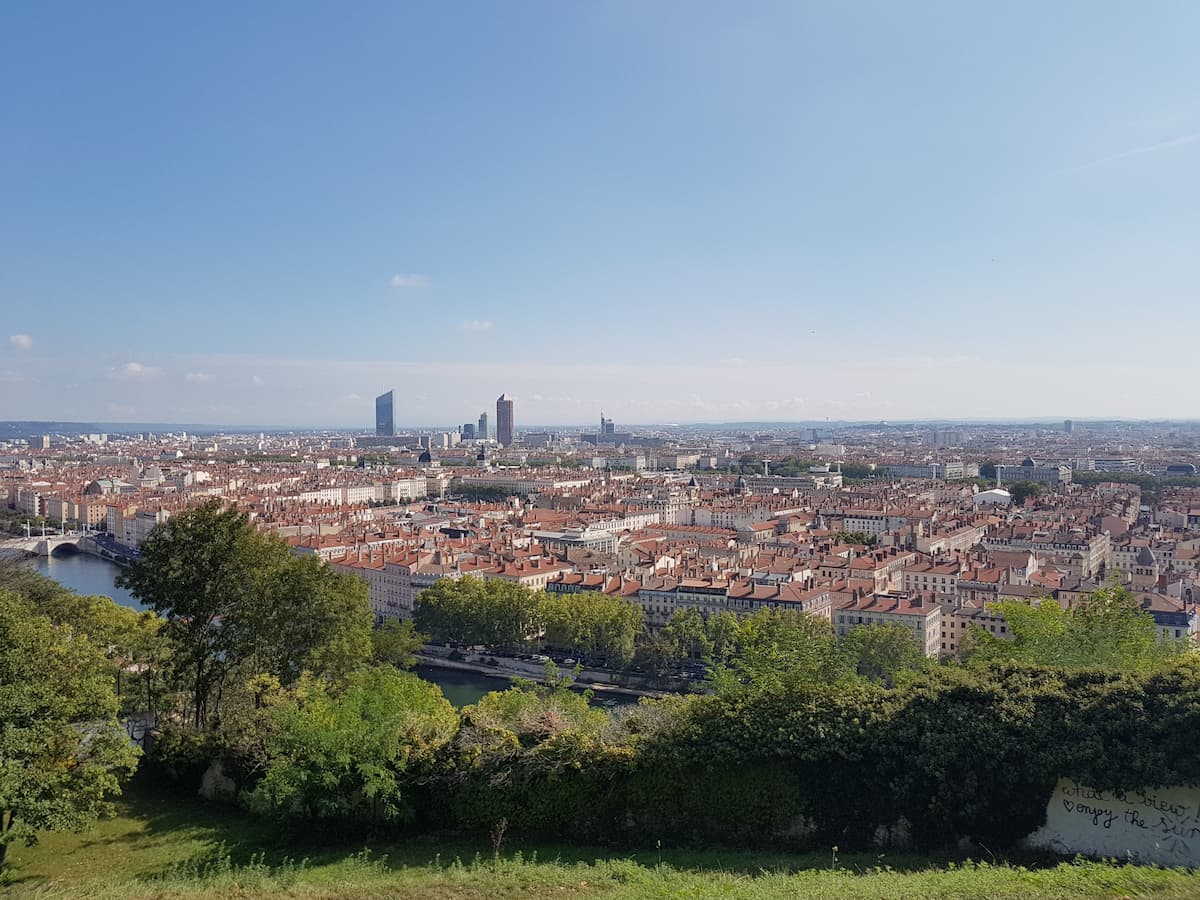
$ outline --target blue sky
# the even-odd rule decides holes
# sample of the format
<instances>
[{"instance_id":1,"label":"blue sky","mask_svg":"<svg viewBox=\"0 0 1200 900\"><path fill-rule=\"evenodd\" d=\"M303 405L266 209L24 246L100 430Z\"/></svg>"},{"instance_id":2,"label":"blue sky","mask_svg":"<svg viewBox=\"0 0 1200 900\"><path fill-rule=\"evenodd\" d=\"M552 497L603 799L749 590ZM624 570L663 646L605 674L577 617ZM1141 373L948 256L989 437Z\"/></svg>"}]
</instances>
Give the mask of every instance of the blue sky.
<instances>
[{"instance_id":1,"label":"blue sky","mask_svg":"<svg viewBox=\"0 0 1200 900\"><path fill-rule=\"evenodd\" d=\"M1192 338L1200 321L1200 4L1174 3L533 2L407 3L4 3L0 17L0 418L369 425L374 394L395 386L401 423L469 422L504 390L517 398L517 423L593 422L602 410L622 422L1010 416L1198 416Z\"/></svg>"}]
</instances>

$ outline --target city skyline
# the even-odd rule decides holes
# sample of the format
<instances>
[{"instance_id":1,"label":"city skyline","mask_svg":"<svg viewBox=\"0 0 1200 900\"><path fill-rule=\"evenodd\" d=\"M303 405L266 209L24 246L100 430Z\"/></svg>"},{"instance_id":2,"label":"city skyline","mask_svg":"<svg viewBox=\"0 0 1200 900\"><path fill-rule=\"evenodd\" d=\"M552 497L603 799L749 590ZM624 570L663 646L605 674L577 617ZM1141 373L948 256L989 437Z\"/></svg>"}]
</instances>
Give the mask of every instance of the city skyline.
<instances>
[{"instance_id":1,"label":"city skyline","mask_svg":"<svg viewBox=\"0 0 1200 900\"><path fill-rule=\"evenodd\" d=\"M1200 27L1200 7L1164 7L1155 14L1076 1L989 9L935 4L820 7L768 2L743 10L712 3L610 4L584 10L525 3L471 10L471 29L454 10L363 2L353 18L314 3L241 12L233 29L222 11L74 8L69 18L34 4L8 10L0 41L0 87L13 137L0 150L9 185L0 219L0 417L357 426L371 421L372 385L396 386L396 422L467 421L503 385L532 422L593 422L601 409L626 425L681 421L1064 417L1185 417L1196 414L1187 353L1158 352L1165 325L1182 334L1200 325L1196 258L1200 109L1191 89L1200 71L1190 38Z\"/></svg>"},{"instance_id":2,"label":"city skyline","mask_svg":"<svg viewBox=\"0 0 1200 900\"><path fill-rule=\"evenodd\" d=\"M1165 420L1190 421L1197 418L1194 404L1186 399L1183 383L1148 395L1138 388L1138 364L1116 362L1074 367L1077 379L1058 384L1061 375L1051 364L1027 373L1027 380L995 385L1005 396L923 405L896 388L896 382L911 379L913 394L935 387L986 391L988 386L977 380L969 359L943 361L924 358L907 361L911 367L895 374L890 390L839 391L826 396L817 393L821 382L845 382L843 376L800 373L789 368L737 364L726 381L703 395L687 388L688 380L709 370L694 366L643 368L590 367L585 386L572 395L555 392L551 386L564 383L559 370L505 380L526 384L530 390L508 394L530 412L521 419L536 425L585 425L605 412L624 425L691 424L907 421L940 421ZM314 380L295 413L279 415L281 385L258 375L193 378L191 371L172 384L157 366L137 366L138 377L109 375L90 384L70 380L44 400L34 388L46 387L36 375L28 380L0 376L6 390L0 401L0 414L5 420L172 423L189 422L235 426L373 428L374 393L349 371L355 364L338 362ZM379 371L420 371L422 384L407 392L399 385L395 390L395 427L447 425L474 417L494 378L471 384L457 364L410 365L377 363ZM187 406L142 401L159 390L177 394L181 384L229 392L230 403ZM810 397L761 389L764 377L786 384L793 378L808 378ZM1086 371L1094 378L1119 376L1115 388L1097 397ZM277 374L294 390L296 361L280 361ZM645 396L647 381L676 385L677 391L654 390L654 396ZM331 376L337 373L349 391L340 394ZM90 397L121 396L122 402L93 401ZM264 363L255 371L277 371Z\"/></svg>"}]
</instances>

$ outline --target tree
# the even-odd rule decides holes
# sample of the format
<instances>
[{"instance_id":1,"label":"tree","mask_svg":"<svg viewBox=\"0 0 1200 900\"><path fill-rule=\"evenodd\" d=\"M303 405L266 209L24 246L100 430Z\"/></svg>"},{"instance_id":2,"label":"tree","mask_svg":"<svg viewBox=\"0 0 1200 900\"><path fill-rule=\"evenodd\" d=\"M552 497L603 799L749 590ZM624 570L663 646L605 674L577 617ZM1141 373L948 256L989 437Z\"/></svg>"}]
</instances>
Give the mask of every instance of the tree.
<instances>
[{"instance_id":1,"label":"tree","mask_svg":"<svg viewBox=\"0 0 1200 900\"><path fill-rule=\"evenodd\" d=\"M737 650L741 626L738 616L733 612L726 610L709 616L705 621L706 634L711 647L711 661L716 664L723 665L731 659Z\"/></svg>"},{"instance_id":2,"label":"tree","mask_svg":"<svg viewBox=\"0 0 1200 900\"><path fill-rule=\"evenodd\" d=\"M68 625L55 626L48 617L38 614L30 602L8 592L0 592L0 867L4 862L8 846L18 840L32 845L41 831L81 830L111 810L110 798L120 794L120 781L134 771L138 754L115 719L117 708L110 666L101 649Z\"/></svg>"},{"instance_id":3,"label":"tree","mask_svg":"<svg viewBox=\"0 0 1200 900\"><path fill-rule=\"evenodd\" d=\"M915 672L924 669L929 663L910 629L901 625L870 625L853 628L838 641L849 655L858 675L873 682L891 686L895 684L897 676L903 672Z\"/></svg>"},{"instance_id":4,"label":"tree","mask_svg":"<svg viewBox=\"0 0 1200 900\"><path fill-rule=\"evenodd\" d=\"M647 634L636 644L634 657L632 663L634 668L653 678L660 677L669 673L673 667L674 661L671 648L656 634Z\"/></svg>"},{"instance_id":5,"label":"tree","mask_svg":"<svg viewBox=\"0 0 1200 900\"><path fill-rule=\"evenodd\" d=\"M831 535L831 540L847 544L870 546L876 544L876 537L863 532L855 532L839 531Z\"/></svg>"},{"instance_id":6,"label":"tree","mask_svg":"<svg viewBox=\"0 0 1200 900\"><path fill-rule=\"evenodd\" d=\"M1025 481L1019 481L1012 485L1009 489L1013 502L1018 505L1023 505L1029 499L1036 499L1043 493L1043 489L1041 485L1035 482Z\"/></svg>"},{"instance_id":7,"label":"tree","mask_svg":"<svg viewBox=\"0 0 1200 900\"><path fill-rule=\"evenodd\" d=\"M770 463L770 474L787 477L793 477L806 473L811 465L816 464L811 460L804 459L794 456L787 456Z\"/></svg>"},{"instance_id":8,"label":"tree","mask_svg":"<svg viewBox=\"0 0 1200 900\"><path fill-rule=\"evenodd\" d=\"M981 662L1012 661L1054 666L1067 669L1098 668L1123 672L1142 672L1154 670L1175 658L1183 649L1183 642L1160 638L1152 615L1138 605L1132 593L1119 584L1092 591L1072 609L1065 610L1049 597L1035 605L1020 601L1005 601L991 605L1005 620L1011 640L1004 640L977 627L972 628L964 655Z\"/></svg>"},{"instance_id":9,"label":"tree","mask_svg":"<svg viewBox=\"0 0 1200 900\"><path fill-rule=\"evenodd\" d=\"M249 637L239 614L250 598L258 597L272 562L265 544L249 526L246 517L215 502L172 517L167 523L157 526L143 543L139 560L116 577L116 585L123 587L166 619L165 633L172 646L178 676L189 686L194 726L198 728L208 722L211 696L222 686L231 668L249 653Z\"/></svg>"},{"instance_id":10,"label":"tree","mask_svg":"<svg viewBox=\"0 0 1200 900\"><path fill-rule=\"evenodd\" d=\"M634 657L634 642L642 627L642 608L623 599L599 593L553 594L535 591L513 582L464 578L459 580L441 579L418 596L414 612L415 626L438 640L495 647L516 647L539 643L620 668L628 664Z\"/></svg>"},{"instance_id":11,"label":"tree","mask_svg":"<svg viewBox=\"0 0 1200 900\"><path fill-rule=\"evenodd\" d=\"M417 631L412 621L389 618L372 632L373 656L375 662L389 664L402 669L410 668L415 664L416 655L429 637Z\"/></svg>"},{"instance_id":12,"label":"tree","mask_svg":"<svg viewBox=\"0 0 1200 900\"><path fill-rule=\"evenodd\" d=\"M736 463L731 462L730 468L731 474L735 472L745 475L762 475L764 470L762 459L760 455L750 452L746 452L739 457Z\"/></svg>"},{"instance_id":13,"label":"tree","mask_svg":"<svg viewBox=\"0 0 1200 900\"><path fill-rule=\"evenodd\" d=\"M858 463L849 462L841 464L841 472L845 478L854 481L859 481L868 479L875 471L871 465L864 463Z\"/></svg>"},{"instance_id":14,"label":"tree","mask_svg":"<svg viewBox=\"0 0 1200 900\"><path fill-rule=\"evenodd\" d=\"M666 624L660 631L660 636L671 659L677 662L682 662L692 659L701 659L711 656L713 651L713 643L708 634L705 620L698 610L686 608L675 610Z\"/></svg>"},{"instance_id":15,"label":"tree","mask_svg":"<svg viewBox=\"0 0 1200 900\"><path fill-rule=\"evenodd\" d=\"M165 619L164 633L172 648L176 675L189 693L193 726L199 728L212 723L219 712L222 691L231 672L241 666L276 675L289 684L306 668L319 674L342 675L369 658L371 616L365 588L359 580L340 575L313 558L296 558L279 538L258 533L249 524L246 516L215 502L179 514L154 529L142 545L140 558L115 580Z\"/></svg>"},{"instance_id":16,"label":"tree","mask_svg":"<svg viewBox=\"0 0 1200 900\"><path fill-rule=\"evenodd\" d=\"M596 734L607 725L608 718L605 713L590 706L592 691L579 692L572 689L576 673L562 673L551 661L545 664L545 681L541 683L524 679L514 679L511 690L487 693L476 705L464 709L464 716L471 727L477 741L494 746L507 744L528 747L563 734Z\"/></svg>"},{"instance_id":17,"label":"tree","mask_svg":"<svg viewBox=\"0 0 1200 900\"><path fill-rule=\"evenodd\" d=\"M338 689L312 678L301 681L294 701L281 704L274 713L275 729L266 741L269 758L265 775L249 798L251 807L261 813L295 820L326 819L383 821L405 821L413 812L403 790L403 775L430 763L438 749L450 741L459 727L458 715L437 686L387 665L353 671Z\"/></svg>"},{"instance_id":18,"label":"tree","mask_svg":"<svg viewBox=\"0 0 1200 900\"><path fill-rule=\"evenodd\" d=\"M575 594L541 594L541 620L545 624L544 644L568 651L592 661L601 662L613 668L621 668L632 662L635 654L635 639L641 633L643 616L641 608L623 599L596 592L583 592Z\"/></svg>"},{"instance_id":19,"label":"tree","mask_svg":"<svg viewBox=\"0 0 1200 900\"><path fill-rule=\"evenodd\" d=\"M39 613L48 617L54 626L68 626L76 632L87 634L109 659L117 696L123 712L154 711L166 689L162 674L169 664L167 646L162 634L163 621L151 612L141 612L119 604L106 596L81 595L36 572L22 561L0 560L0 590L7 589L26 600Z\"/></svg>"},{"instance_id":20,"label":"tree","mask_svg":"<svg viewBox=\"0 0 1200 900\"><path fill-rule=\"evenodd\" d=\"M443 578L417 596L414 612L414 620L417 628L438 640L466 644L480 644L491 647L524 645L535 639L543 629L541 595L517 583L498 580L485 581L467 576L459 580Z\"/></svg>"},{"instance_id":21,"label":"tree","mask_svg":"<svg viewBox=\"0 0 1200 900\"><path fill-rule=\"evenodd\" d=\"M503 502L513 495L510 491L500 486L494 485L476 485L464 482L459 482L454 489L455 495L469 501L498 503Z\"/></svg>"},{"instance_id":22,"label":"tree","mask_svg":"<svg viewBox=\"0 0 1200 900\"><path fill-rule=\"evenodd\" d=\"M765 689L808 684L829 684L843 682L853 676L852 664L844 649L837 644L831 624L826 619L795 610L764 609L740 619L736 650L725 664L712 667L710 677L718 693L736 692L746 687Z\"/></svg>"},{"instance_id":23,"label":"tree","mask_svg":"<svg viewBox=\"0 0 1200 900\"><path fill-rule=\"evenodd\" d=\"M246 634L246 645L256 670L277 675L285 685L293 683L304 670L335 677L343 676L371 658L374 615L370 607L368 586L362 579L335 571L314 556L294 557L279 538L270 537L263 540L273 561L259 594L247 596L244 609L235 612Z\"/></svg>"}]
</instances>

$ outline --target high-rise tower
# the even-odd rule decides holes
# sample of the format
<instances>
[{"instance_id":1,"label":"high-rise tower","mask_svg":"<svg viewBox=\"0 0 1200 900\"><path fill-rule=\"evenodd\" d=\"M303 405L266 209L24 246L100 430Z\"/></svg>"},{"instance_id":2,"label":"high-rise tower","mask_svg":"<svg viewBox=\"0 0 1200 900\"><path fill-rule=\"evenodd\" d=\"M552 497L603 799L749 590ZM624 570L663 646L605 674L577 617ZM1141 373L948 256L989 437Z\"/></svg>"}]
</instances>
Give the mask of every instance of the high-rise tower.
<instances>
[{"instance_id":1,"label":"high-rise tower","mask_svg":"<svg viewBox=\"0 0 1200 900\"><path fill-rule=\"evenodd\" d=\"M394 413L394 389L389 391L377 397L375 402L376 408L376 436L395 436Z\"/></svg>"},{"instance_id":2,"label":"high-rise tower","mask_svg":"<svg viewBox=\"0 0 1200 900\"><path fill-rule=\"evenodd\" d=\"M479 416L476 434L478 439L485 441L489 439L489 429L488 414L484 412Z\"/></svg>"},{"instance_id":3,"label":"high-rise tower","mask_svg":"<svg viewBox=\"0 0 1200 900\"><path fill-rule=\"evenodd\" d=\"M501 446L508 447L513 443L514 433L514 402L508 398L505 393L498 398L496 405L496 414L497 418L496 431L497 441Z\"/></svg>"}]
</instances>

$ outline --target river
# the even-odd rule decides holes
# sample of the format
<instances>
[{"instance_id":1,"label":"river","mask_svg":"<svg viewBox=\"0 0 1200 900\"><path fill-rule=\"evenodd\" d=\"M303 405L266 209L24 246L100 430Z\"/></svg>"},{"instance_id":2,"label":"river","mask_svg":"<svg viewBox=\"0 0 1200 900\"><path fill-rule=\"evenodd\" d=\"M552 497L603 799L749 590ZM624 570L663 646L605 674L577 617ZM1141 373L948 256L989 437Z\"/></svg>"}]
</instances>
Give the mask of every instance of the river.
<instances>
[{"instance_id":1,"label":"river","mask_svg":"<svg viewBox=\"0 0 1200 900\"><path fill-rule=\"evenodd\" d=\"M511 679L465 671L447 669L434 666L420 665L414 668L414 672L424 679L440 685L444 695L454 707L459 708L478 702L486 693L507 690L511 685Z\"/></svg>"},{"instance_id":2,"label":"river","mask_svg":"<svg viewBox=\"0 0 1200 900\"><path fill-rule=\"evenodd\" d=\"M39 557L35 563L38 571L81 594L109 596L122 605L141 610L146 608L125 590L116 588L112 580L122 570L110 561L84 553L79 553L58 557ZM428 666L420 666L414 671L423 678L439 685L450 702L457 708L476 703L485 693L504 690L512 685L508 678ZM636 698L607 694L621 704L636 702ZM599 697L592 702L600 703Z\"/></svg>"},{"instance_id":3,"label":"river","mask_svg":"<svg viewBox=\"0 0 1200 900\"><path fill-rule=\"evenodd\" d=\"M146 608L126 591L115 587L114 578L122 569L110 561L84 553L76 553L57 557L37 557L36 570L83 595L102 595L109 596L122 605L141 610Z\"/></svg>"}]
</instances>

